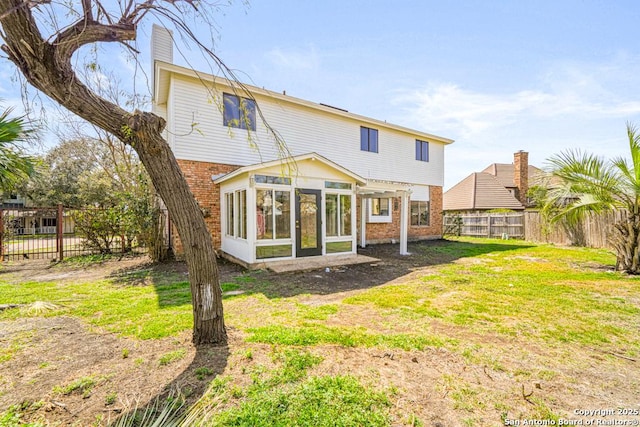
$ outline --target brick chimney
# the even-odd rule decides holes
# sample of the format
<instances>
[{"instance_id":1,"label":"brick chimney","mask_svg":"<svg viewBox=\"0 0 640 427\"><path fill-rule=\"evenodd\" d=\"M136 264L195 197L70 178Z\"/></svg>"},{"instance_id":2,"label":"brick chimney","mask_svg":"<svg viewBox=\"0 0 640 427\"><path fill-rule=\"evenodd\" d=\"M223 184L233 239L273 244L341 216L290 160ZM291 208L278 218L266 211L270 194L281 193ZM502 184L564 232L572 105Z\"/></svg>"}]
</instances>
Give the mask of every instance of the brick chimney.
<instances>
[{"instance_id":1,"label":"brick chimney","mask_svg":"<svg viewBox=\"0 0 640 427\"><path fill-rule=\"evenodd\" d=\"M528 153L521 150L514 154L514 183L517 189L516 192L516 197L526 208L527 204L527 199L526 195L528 190Z\"/></svg>"}]
</instances>

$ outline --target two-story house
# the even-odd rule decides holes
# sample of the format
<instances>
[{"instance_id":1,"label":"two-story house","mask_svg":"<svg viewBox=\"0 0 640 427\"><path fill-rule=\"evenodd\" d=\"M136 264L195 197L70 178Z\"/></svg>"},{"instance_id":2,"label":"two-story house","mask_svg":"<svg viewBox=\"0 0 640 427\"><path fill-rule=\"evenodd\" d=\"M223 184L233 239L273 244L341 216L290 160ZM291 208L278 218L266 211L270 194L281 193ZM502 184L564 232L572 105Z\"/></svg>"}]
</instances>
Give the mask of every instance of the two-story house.
<instances>
[{"instance_id":1,"label":"two-story house","mask_svg":"<svg viewBox=\"0 0 640 427\"><path fill-rule=\"evenodd\" d=\"M247 85L252 97L237 89L237 85L223 78L172 64L172 34L163 28L154 27L152 36L153 76L153 110L167 120L166 137L195 196L203 210L216 247L226 256L249 266L275 260L357 253L357 245L394 241L400 243L400 252L407 254L407 240L440 238L442 234L442 189L444 178L444 149L452 140L354 114L344 110ZM285 155L276 145L273 129L286 144Z\"/></svg>"}]
</instances>

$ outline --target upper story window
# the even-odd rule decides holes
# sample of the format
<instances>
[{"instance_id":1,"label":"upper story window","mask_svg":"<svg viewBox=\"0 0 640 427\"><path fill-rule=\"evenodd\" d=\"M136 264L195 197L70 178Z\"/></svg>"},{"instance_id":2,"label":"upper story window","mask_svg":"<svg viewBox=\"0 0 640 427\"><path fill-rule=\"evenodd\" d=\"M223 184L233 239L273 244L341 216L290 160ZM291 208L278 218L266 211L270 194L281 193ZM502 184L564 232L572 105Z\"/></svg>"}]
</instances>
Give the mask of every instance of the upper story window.
<instances>
[{"instance_id":1,"label":"upper story window","mask_svg":"<svg viewBox=\"0 0 640 427\"><path fill-rule=\"evenodd\" d=\"M223 96L223 125L231 127L256 131L256 105L254 100L237 96L235 95L224 93Z\"/></svg>"},{"instance_id":2,"label":"upper story window","mask_svg":"<svg viewBox=\"0 0 640 427\"><path fill-rule=\"evenodd\" d=\"M416 160L427 162L429 161L429 143L426 141L416 140L415 142L415 146Z\"/></svg>"},{"instance_id":3,"label":"upper story window","mask_svg":"<svg viewBox=\"0 0 640 427\"><path fill-rule=\"evenodd\" d=\"M378 130L365 127L361 127L361 150L364 151L374 152L377 153L378 151Z\"/></svg>"}]
</instances>

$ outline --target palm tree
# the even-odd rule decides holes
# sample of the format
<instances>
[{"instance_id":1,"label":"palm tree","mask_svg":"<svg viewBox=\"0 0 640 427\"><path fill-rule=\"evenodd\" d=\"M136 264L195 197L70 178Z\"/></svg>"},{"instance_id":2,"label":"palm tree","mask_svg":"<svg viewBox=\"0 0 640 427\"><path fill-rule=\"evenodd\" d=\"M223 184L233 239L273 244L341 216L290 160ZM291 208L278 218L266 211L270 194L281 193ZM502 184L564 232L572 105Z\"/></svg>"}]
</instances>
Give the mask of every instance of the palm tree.
<instances>
[{"instance_id":1,"label":"palm tree","mask_svg":"<svg viewBox=\"0 0 640 427\"><path fill-rule=\"evenodd\" d=\"M619 210L623 211L622 220L613 224L610 242L617 256L616 268L634 274L640 274L640 135L634 126L627 122L627 133L631 157L631 161L623 157L608 160L576 150L566 151L549 159L551 180L552 183L544 209L552 221L565 220L572 225L587 215Z\"/></svg>"},{"instance_id":2,"label":"palm tree","mask_svg":"<svg viewBox=\"0 0 640 427\"><path fill-rule=\"evenodd\" d=\"M31 175L34 171L35 162L33 158L25 155L20 152L20 143L24 142L31 130L27 128L27 124L23 117L14 118L10 118L11 109L8 109L0 114L0 191L10 191L18 182Z\"/></svg>"}]
</instances>

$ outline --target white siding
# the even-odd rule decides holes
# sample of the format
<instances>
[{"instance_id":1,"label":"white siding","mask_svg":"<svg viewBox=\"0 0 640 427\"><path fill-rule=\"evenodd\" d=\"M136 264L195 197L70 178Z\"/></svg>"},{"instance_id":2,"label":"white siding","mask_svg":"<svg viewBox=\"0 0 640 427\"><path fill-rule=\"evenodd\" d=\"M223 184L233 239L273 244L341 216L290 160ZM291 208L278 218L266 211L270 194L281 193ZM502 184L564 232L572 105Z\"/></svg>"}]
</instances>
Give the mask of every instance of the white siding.
<instances>
[{"instance_id":1,"label":"white siding","mask_svg":"<svg viewBox=\"0 0 640 427\"><path fill-rule=\"evenodd\" d=\"M152 65L154 60L158 60L169 63L173 63L173 35L171 31L158 25L154 24L152 28L151 45Z\"/></svg>"},{"instance_id":2,"label":"white siding","mask_svg":"<svg viewBox=\"0 0 640 427\"><path fill-rule=\"evenodd\" d=\"M370 179L443 186L444 144L430 141L429 163L415 160L415 135L381 127L377 128L379 132L379 153L360 151L360 121L262 96L256 96L258 104L270 126L282 136L290 153L296 155L315 152L365 178ZM245 166L276 159L278 155L272 136L259 119L257 131L250 135L260 150L253 148L246 130L224 127L220 107L221 92L207 91L200 81L177 75L172 81L172 88L169 100L173 105L168 108L170 129L173 134L173 146L177 158Z\"/></svg>"},{"instance_id":3,"label":"white siding","mask_svg":"<svg viewBox=\"0 0 640 427\"><path fill-rule=\"evenodd\" d=\"M410 195L410 200L415 201L428 201L430 200L430 196L429 187L420 185L421 186L413 186L411 190L412 190L411 197Z\"/></svg>"}]
</instances>

